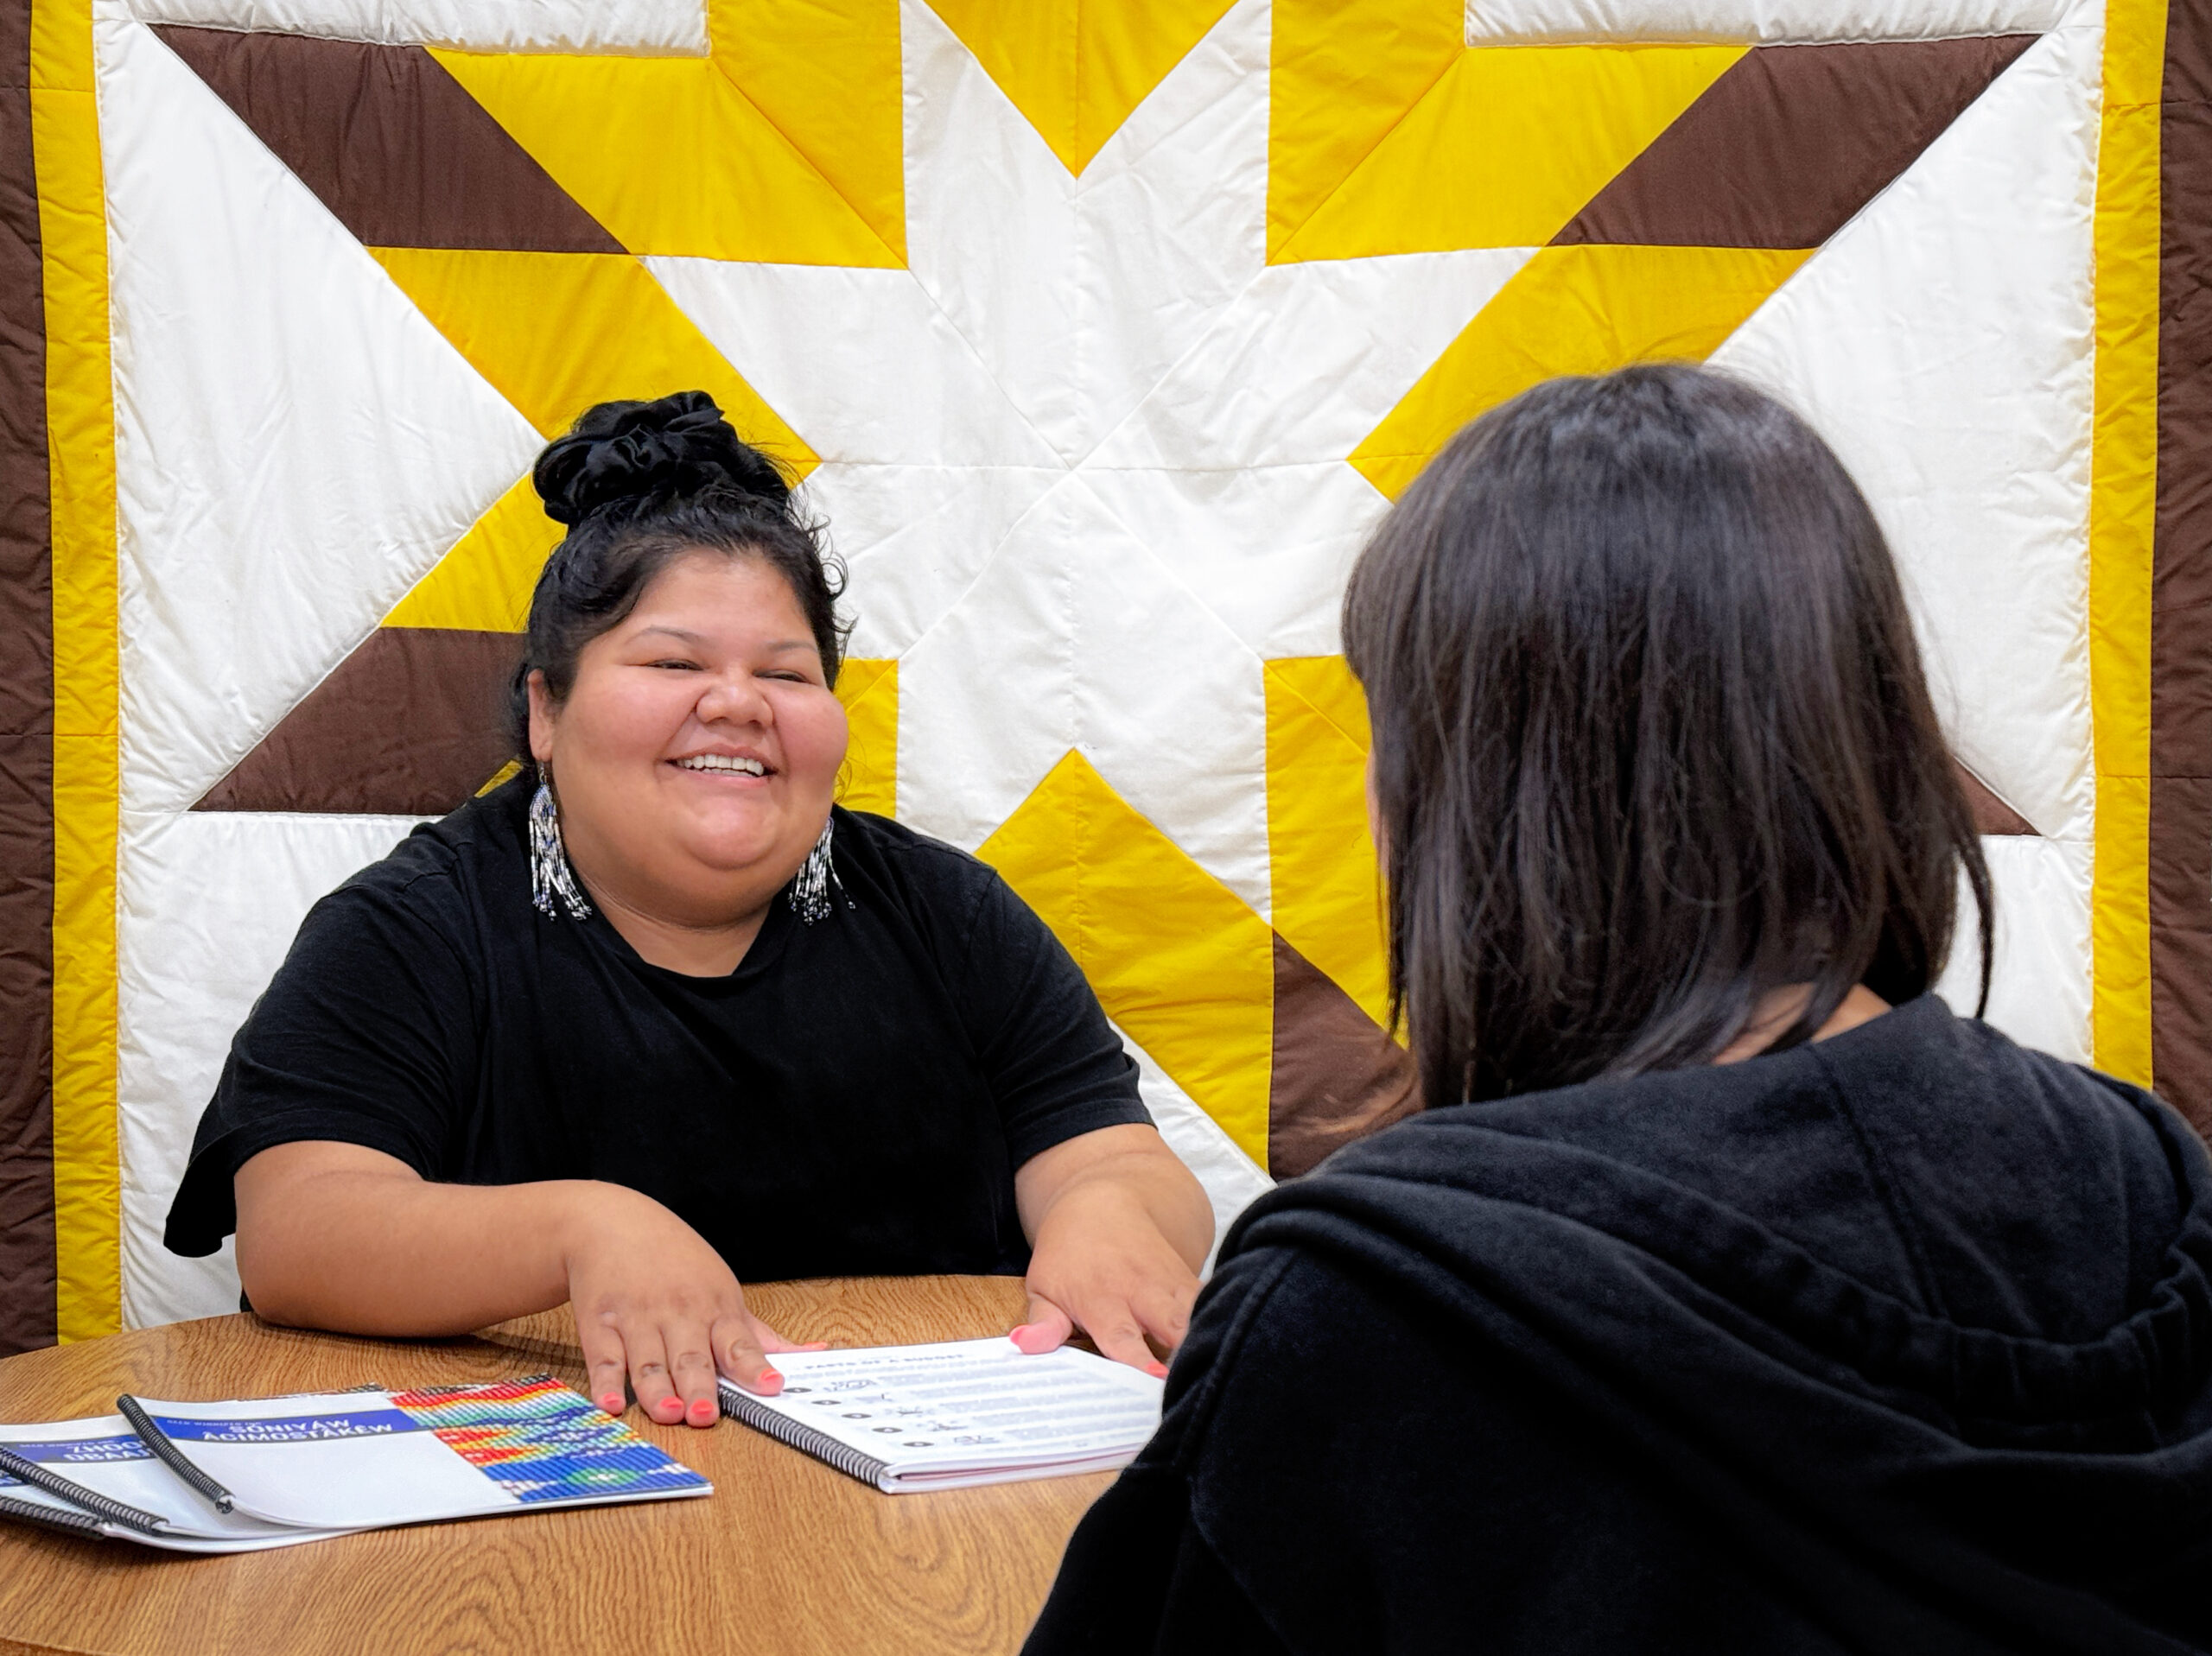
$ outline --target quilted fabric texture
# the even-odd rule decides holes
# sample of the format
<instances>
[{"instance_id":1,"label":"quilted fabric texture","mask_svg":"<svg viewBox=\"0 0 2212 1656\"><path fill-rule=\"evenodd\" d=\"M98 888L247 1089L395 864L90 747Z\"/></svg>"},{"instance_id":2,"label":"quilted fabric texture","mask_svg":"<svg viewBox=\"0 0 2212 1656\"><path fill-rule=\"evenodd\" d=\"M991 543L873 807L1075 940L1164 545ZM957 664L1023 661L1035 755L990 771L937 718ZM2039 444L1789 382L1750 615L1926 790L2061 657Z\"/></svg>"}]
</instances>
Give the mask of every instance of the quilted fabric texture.
<instances>
[{"instance_id":1,"label":"quilted fabric texture","mask_svg":"<svg viewBox=\"0 0 2212 1656\"><path fill-rule=\"evenodd\" d=\"M1376 872L1360 800L1366 713L1338 655L1335 606L1363 533L1459 425L1540 378L1656 357L1712 359L1783 394L1829 435L1873 499L1903 562L1956 753L1979 802L2000 899L1993 1018L2018 1038L2212 1107L2212 797L2194 792L2212 697L2191 657L2195 317L2188 205L2212 176L2195 132L2212 22L2130 0L10 0L7 276L7 603L34 623L0 649L0 847L10 1070L0 1102L0 1348L230 1308L232 1266L166 1255L160 1221L228 1041L312 899L506 765L498 706L536 568L556 537L526 479L535 450L593 401L702 387L798 473L851 571L847 804L888 813L992 860L1066 941L1141 1061L1148 1102L1222 1212L1413 1106L1408 1066L1388 1033Z\"/></svg>"}]
</instances>

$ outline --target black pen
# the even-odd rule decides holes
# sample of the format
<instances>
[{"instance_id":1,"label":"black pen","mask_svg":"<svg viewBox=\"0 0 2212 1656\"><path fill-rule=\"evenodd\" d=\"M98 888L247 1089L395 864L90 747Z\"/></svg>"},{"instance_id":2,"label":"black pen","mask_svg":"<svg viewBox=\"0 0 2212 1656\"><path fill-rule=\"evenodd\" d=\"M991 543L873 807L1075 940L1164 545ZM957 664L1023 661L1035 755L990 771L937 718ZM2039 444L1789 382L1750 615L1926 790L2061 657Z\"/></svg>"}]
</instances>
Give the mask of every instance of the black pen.
<instances>
[{"instance_id":1,"label":"black pen","mask_svg":"<svg viewBox=\"0 0 2212 1656\"><path fill-rule=\"evenodd\" d=\"M118 1398L118 1407L151 1452L196 1492L210 1501L219 1513L228 1515L234 1510L234 1500L231 1493L182 1454L154 1422L137 1399L125 1393Z\"/></svg>"},{"instance_id":2,"label":"black pen","mask_svg":"<svg viewBox=\"0 0 2212 1656\"><path fill-rule=\"evenodd\" d=\"M168 1526L166 1519L125 1504L77 1483L0 1445L0 1471L54 1495L105 1520L147 1534L160 1534Z\"/></svg>"}]
</instances>

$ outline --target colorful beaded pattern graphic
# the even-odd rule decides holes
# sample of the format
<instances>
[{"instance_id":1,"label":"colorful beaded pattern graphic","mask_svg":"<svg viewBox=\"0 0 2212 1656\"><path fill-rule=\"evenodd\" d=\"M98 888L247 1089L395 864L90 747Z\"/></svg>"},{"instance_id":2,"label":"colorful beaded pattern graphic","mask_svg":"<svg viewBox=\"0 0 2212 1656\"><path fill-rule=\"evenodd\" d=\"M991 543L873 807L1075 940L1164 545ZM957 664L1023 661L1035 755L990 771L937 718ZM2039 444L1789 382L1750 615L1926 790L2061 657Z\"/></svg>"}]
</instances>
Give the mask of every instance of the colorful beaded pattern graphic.
<instances>
[{"instance_id":1,"label":"colorful beaded pattern graphic","mask_svg":"<svg viewBox=\"0 0 2212 1656\"><path fill-rule=\"evenodd\" d=\"M568 1386L546 1375L512 1381L467 1386L434 1387L393 1394L392 1404L525 1503L623 1494L683 1493L709 1488L706 1480L639 1437L620 1420L607 1416Z\"/></svg>"}]
</instances>

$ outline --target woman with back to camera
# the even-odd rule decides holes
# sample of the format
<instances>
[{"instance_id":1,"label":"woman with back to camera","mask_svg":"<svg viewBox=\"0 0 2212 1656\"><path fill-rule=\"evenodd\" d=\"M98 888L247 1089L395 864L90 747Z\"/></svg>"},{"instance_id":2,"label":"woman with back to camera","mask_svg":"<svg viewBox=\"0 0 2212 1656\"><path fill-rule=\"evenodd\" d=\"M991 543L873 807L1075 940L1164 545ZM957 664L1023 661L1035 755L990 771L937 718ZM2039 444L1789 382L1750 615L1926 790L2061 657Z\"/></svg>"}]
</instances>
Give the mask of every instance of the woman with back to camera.
<instances>
[{"instance_id":1,"label":"woman with back to camera","mask_svg":"<svg viewBox=\"0 0 2212 1656\"><path fill-rule=\"evenodd\" d=\"M1863 498L1816 435L1764 396L1699 369L1652 366L1539 387L1460 433L1394 509L1357 566L1344 604L1345 646L1372 715L1371 812L1387 873L1393 993L1433 1108L1260 1200L1232 1231L1171 1373L1160 1432L1078 1528L1030 1652L2181 1653L2212 1640L2212 1171L2185 1124L2147 1093L2018 1046L1929 993L1951 942L1961 873L1979 904L1986 998L1989 880L1932 711L1892 561Z\"/></svg>"},{"instance_id":2,"label":"woman with back to camera","mask_svg":"<svg viewBox=\"0 0 2212 1656\"><path fill-rule=\"evenodd\" d=\"M626 1379L654 1419L712 1424L717 1373L761 1392L781 1386L767 1354L791 1347L745 1309L740 1278L1027 1271L1032 1315L1016 1341L1044 1350L1082 1326L1108 1355L1149 1368L1179 1339L1213 1227L1205 1194L1149 1125L1128 1057L1071 959L1034 914L983 864L887 820L832 808L848 729L833 689L842 650L836 579L778 471L695 392L595 408L541 455L535 482L566 534L537 584L514 699L524 773L411 836L317 905L235 1042L168 1221L170 1248L203 1255L236 1225L239 1274L255 1310L276 1321L368 1334L452 1334L571 1300L595 1399L619 1412Z\"/></svg>"}]
</instances>

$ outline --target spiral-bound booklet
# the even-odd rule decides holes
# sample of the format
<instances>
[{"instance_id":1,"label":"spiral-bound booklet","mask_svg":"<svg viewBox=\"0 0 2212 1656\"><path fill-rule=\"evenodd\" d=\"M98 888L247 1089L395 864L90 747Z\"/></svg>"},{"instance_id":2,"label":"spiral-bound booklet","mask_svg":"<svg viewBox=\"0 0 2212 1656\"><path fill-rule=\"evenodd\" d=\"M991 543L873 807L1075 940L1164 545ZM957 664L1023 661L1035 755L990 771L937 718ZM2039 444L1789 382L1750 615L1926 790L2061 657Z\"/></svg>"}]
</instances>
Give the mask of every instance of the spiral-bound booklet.
<instances>
[{"instance_id":1,"label":"spiral-bound booklet","mask_svg":"<svg viewBox=\"0 0 2212 1656\"><path fill-rule=\"evenodd\" d=\"M357 1530L558 1507L708 1495L713 1486L556 1380L539 1375L527 1380L397 1393L378 1390L211 1403L186 1403L123 1397L121 1416L33 1426L0 1425L0 1517L189 1551L246 1551Z\"/></svg>"},{"instance_id":2,"label":"spiral-bound booklet","mask_svg":"<svg viewBox=\"0 0 2212 1656\"><path fill-rule=\"evenodd\" d=\"M757 1397L723 1380L720 1393L723 1412L887 1493L910 1493L1116 1469L1132 1460L1159 1424L1163 1382L1132 1368L1072 1348L1031 1356L1001 1338L906 1346L778 1354L773 1361L786 1381L776 1397Z\"/></svg>"},{"instance_id":3,"label":"spiral-bound booklet","mask_svg":"<svg viewBox=\"0 0 2212 1656\"><path fill-rule=\"evenodd\" d=\"M240 1513L219 1513L179 1482L121 1415L59 1422L0 1425L0 1516L69 1532L132 1540L168 1550L201 1552L249 1551L316 1540L339 1532L271 1525Z\"/></svg>"}]
</instances>

